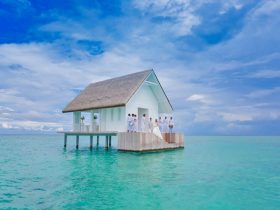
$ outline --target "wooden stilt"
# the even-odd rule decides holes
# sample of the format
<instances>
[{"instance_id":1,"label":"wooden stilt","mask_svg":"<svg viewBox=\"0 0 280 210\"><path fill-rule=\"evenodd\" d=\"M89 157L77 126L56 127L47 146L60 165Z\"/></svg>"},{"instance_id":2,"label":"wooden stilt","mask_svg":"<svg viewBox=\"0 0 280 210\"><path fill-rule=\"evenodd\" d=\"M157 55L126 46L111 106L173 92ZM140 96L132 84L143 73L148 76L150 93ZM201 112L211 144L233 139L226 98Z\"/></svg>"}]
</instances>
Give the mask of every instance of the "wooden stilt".
<instances>
[{"instance_id":1,"label":"wooden stilt","mask_svg":"<svg viewBox=\"0 0 280 210\"><path fill-rule=\"evenodd\" d=\"M108 136L106 136L105 148L108 149Z\"/></svg>"},{"instance_id":2,"label":"wooden stilt","mask_svg":"<svg viewBox=\"0 0 280 210\"><path fill-rule=\"evenodd\" d=\"M103 137L105 137L105 142L104 144L106 149L110 148L112 145L112 136L117 136L117 132L101 132L97 133L91 132L85 133L87 132L74 132L70 131L72 132L63 132L64 138L64 148L68 147L67 146L68 136L71 136L76 137L76 149L79 149L79 142L80 136L86 136L90 137L90 141L89 148L92 149L95 145L93 145L93 137L94 139L96 135L96 141L97 139L96 146L97 149L99 145L100 136L102 138L101 140L103 141ZM103 143L102 144L103 146Z\"/></svg>"},{"instance_id":3,"label":"wooden stilt","mask_svg":"<svg viewBox=\"0 0 280 210\"><path fill-rule=\"evenodd\" d=\"M112 136L109 136L109 147L111 147L111 142Z\"/></svg>"},{"instance_id":4,"label":"wooden stilt","mask_svg":"<svg viewBox=\"0 0 280 210\"><path fill-rule=\"evenodd\" d=\"M76 138L76 149L80 148L79 147L79 135L77 135Z\"/></svg>"},{"instance_id":5,"label":"wooden stilt","mask_svg":"<svg viewBox=\"0 0 280 210\"><path fill-rule=\"evenodd\" d=\"M93 145L93 136L90 136L90 149L92 149Z\"/></svg>"},{"instance_id":6,"label":"wooden stilt","mask_svg":"<svg viewBox=\"0 0 280 210\"><path fill-rule=\"evenodd\" d=\"M99 144L99 136L97 136L97 147Z\"/></svg>"},{"instance_id":7,"label":"wooden stilt","mask_svg":"<svg viewBox=\"0 0 280 210\"><path fill-rule=\"evenodd\" d=\"M68 135L64 134L64 148L66 148L67 144L67 136Z\"/></svg>"}]
</instances>

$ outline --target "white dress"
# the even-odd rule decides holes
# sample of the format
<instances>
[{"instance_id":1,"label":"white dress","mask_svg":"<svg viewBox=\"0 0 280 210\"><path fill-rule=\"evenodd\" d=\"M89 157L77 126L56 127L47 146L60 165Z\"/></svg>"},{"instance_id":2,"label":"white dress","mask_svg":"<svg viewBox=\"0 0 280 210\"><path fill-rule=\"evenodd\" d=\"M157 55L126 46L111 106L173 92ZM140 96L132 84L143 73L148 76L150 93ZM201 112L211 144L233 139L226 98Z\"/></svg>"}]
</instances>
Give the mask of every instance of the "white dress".
<instances>
[{"instance_id":1,"label":"white dress","mask_svg":"<svg viewBox=\"0 0 280 210\"><path fill-rule=\"evenodd\" d=\"M162 135L161 134L160 130L157 124L153 124L153 133L161 139L163 139Z\"/></svg>"}]
</instances>

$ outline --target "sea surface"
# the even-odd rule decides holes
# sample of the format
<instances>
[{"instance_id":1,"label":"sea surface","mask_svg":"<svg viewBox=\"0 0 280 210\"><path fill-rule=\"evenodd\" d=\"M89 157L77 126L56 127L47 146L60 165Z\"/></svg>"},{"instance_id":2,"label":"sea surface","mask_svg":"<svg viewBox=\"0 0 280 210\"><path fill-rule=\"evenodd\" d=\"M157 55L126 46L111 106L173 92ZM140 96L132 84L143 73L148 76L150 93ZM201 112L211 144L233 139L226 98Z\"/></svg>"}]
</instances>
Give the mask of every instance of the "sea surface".
<instances>
[{"instance_id":1,"label":"sea surface","mask_svg":"<svg viewBox=\"0 0 280 210\"><path fill-rule=\"evenodd\" d=\"M280 137L185 137L185 149L161 152L145 153L119 152L114 148L107 151L102 148L89 150L89 138L80 139L80 149L76 151L74 138L69 138L66 151L63 147L63 136L59 135L0 135L0 209L127 209L131 210L162 209L170 210L175 209L214 209L227 210L233 209L240 210L280 210Z\"/></svg>"}]
</instances>

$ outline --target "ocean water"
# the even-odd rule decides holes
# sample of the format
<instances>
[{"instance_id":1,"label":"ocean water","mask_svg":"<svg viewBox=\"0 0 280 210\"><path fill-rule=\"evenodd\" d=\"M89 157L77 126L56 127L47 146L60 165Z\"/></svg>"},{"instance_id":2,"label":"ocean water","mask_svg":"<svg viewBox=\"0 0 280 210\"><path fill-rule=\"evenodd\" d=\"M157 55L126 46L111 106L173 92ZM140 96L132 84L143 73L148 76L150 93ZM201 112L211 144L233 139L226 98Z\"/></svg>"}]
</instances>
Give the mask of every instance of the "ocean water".
<instances>
[{"instance_id":1,"label":"ocean water","mask_svg":"<svg viewBox=\"0 0 280 210\"><path fill-rule=\"evenodd\" d=\"M89 138L82 138L80 142L81 146L79 150L74 149L75 140L70 137L67 149L63 150L63 136L57 135L0 135L0 209L20 208L31 209L151 209L210 209L267 210L280 209L280 137L185 137L185 149L171 151L148 153L135 153L119 152L113 148L106 152L103 148L88 150Z\"/></svg>"}]
</instances>

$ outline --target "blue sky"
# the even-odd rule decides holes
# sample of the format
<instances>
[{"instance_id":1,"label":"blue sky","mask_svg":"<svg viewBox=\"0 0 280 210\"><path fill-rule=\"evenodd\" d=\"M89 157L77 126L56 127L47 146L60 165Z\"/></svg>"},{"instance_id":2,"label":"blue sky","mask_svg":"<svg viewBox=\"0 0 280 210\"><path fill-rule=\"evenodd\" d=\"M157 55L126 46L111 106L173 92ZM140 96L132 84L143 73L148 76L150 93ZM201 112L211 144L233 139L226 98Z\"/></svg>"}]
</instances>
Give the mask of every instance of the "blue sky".
<instances>
[{"instance_id":1,"label":"blue sky","mask_svg":"<svg viewBox=\"0 0 280 210\"><path fill-rule=\"evenodd\" d=\"M69 129L71 125L71 115L60 113L63 108L79 91L91 82L152 68L155 70L175 109L174 117L177 129L182 130L189 135L280 135L280 22L280 2L269 0L248 1L234 0L192 0L118 1L70 0L66 1L50 0L0 0L0 133L43 132L53 132L62 128Z\"/></svg>"}]
</instances>

